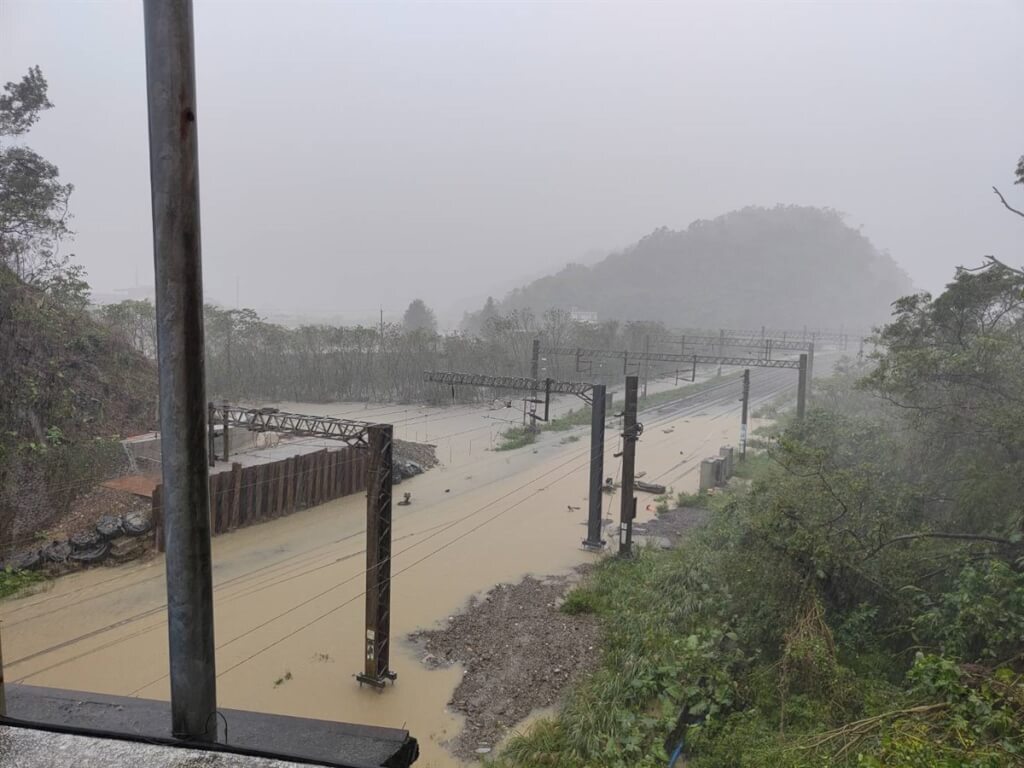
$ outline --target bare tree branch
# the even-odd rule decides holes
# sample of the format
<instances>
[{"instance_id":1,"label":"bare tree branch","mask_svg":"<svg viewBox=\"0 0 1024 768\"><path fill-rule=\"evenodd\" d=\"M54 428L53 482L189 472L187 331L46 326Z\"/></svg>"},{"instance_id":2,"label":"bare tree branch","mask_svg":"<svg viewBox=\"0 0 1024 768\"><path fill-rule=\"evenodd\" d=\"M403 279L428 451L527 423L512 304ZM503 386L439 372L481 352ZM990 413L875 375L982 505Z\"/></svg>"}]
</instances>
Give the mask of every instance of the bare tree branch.
<instances>
[{"instance_id":1,"label":"bare tree branch","mask_svg":"<svg viewBox=\"0 0 1024 768\"><path fill-rule=\"evenodd\" d=\"M1014 208L1008 204L1004 197L997 187L993 186L993 190L1000 200L1005 207L1010 211L1018 215L1019 216L1024 217L1024 212Z\"/></svg>"},{"instance_id":2,"label":"bare tree branch","mask_svg":"<svg viewBox=\"0 0 1024 768\"><path fill-rule=\"evenodd\" d=\"M982 258L988 260L980 266L972 268L967 268L963 266L958 266L957 270L969 273L978 272L997 266L1019 276L1024 276L1024 270L1012 267L1003 262L995 256L987 254Z\"/></svg>"}]
</instances>

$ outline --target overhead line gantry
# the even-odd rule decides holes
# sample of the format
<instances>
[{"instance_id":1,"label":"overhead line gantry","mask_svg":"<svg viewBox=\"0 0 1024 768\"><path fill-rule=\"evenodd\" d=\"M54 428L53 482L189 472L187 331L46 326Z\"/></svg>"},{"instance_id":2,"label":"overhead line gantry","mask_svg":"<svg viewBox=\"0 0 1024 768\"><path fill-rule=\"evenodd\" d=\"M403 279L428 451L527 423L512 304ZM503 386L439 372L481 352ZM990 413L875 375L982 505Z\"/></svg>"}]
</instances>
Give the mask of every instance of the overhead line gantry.
<instances>
[{"instance_id":1,"label":"overhead line gantry","mask_svg":"<svg viewBox=\"0 0 1024 768\"><path fill-rule=\"evenodd\" d=\"M392 529L393 449L393 425L359 421L330 417L282 412L274 408L250 408L210 402L208 406L209 452L212 465L214 457L214 425L223 425L223 459L227 462L229 455L229 428L234 427L256 432L274 432L303 437L314 437L333 440L368 451L366 554L366 621L363 671L356 675L357 681L379 687L398 676L389 668L390 644L390 608Z\"/></svg>"},{"instance_id":2,"label":"overhead line gantry","mask_svg":"<svg viewBox=\"0 0 1024 768\"><path fill-rule=\"evenodd\" d=\"M683 354L656 352L630 352L625 350L561 347L536 347L536 355L570 356L575 357L577 370L596 359L621 359L623 363L623 374L628 376L631 363L639 367L640 363L651 362L688 363L692 366L694 379L696 374L696 366L700 364L727 366L791 369L798 371L797 411L798 418L803 418L805 411L810 369L808 353L801 353L798 359L768 359L756 357L749 357Z\"/></svg>"},{"instance_id":3,"label":"overhead line gantry","mask_svg":"<svg viewBox=\"0 0 1024 768\"><path fill-rule=\"evenodd\" d=\"M591 440L588 503L587 538L582 542L587 549L599 549L605 545L601 537L602 515L602 496L605 428L607 395L605 385L574 381L558 381L548 378L542 380L537 378L513 376L497 376L475 373L428 371L424 373L424 381L451 386L467 386L528 392L534 394L531 403L544 405L544 415L531 414L533 421L548 421L550 409L550 395L555 394L575 395L591 406ZM542 401L536 394L540 392L545 393ZM540 345L534 344L535 362L536 352Z\"/></svg>"}]
</instances>

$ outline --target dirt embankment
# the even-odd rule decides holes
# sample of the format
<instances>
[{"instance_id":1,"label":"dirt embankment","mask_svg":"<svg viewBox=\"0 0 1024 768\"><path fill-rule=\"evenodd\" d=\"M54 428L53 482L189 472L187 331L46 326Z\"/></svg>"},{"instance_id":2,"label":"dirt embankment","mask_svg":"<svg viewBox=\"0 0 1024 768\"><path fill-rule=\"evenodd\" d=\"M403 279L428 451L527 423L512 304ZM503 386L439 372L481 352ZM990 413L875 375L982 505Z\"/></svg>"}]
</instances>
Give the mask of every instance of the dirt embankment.
<instances>
[{"instance_id":1,"label":"dirt embankment","mask_svg":"<svg viewBox=\"0 0 1024 768\"><path fill-rule=\"evenodd\" d=\"M570 577L525 578L516 585L499 584L481 599L473 598L462 613L449 618L444 628L414 632L409 637L424 649L423 664L434 667L462 664L466 671L449 702L449 706L465 716L465 727L448 746L460 759L480 759L532 712L555 705L572 682L596 668L600 658L600 631L598 619L593 614L569 615L559 610L564 597L590 566L582 566ZM634 527L635 534L665 546L673 546L708 519L709 510L696 508L676 508Z\"/></svg>"},{"instance_id":2,"label":"dirt embankment","mask_svg":"<svg viewBox=\"0 0 1024 768\"><path fill-rule=\"evenodd\" d=\"M478 758L487 753L517 724L535 710L551 706L558 701L567 684L595 668L600 655L598 622L593 615L568 615L559 610L562 599L576 579L567 577L526 578L516 585L498 584L482 599L473 598L464 612L449 618L446 628L416 632L409 636L424 648L423 662L429 666L445 666L458 663L465 667L464 677L448 704L466 717L465 727L448 747L462 759Z\"/></svg>"},{"instance_id":3,"label":"dirt embankment","mask_svg":"<svg viewBox=\"0 0 1024 768\"><path fill-rule=\"evenodd\" d=\"M670 545L674 545L690 531L704 524L707 520L710 513L708 509L693 507L680 507L661 513L655 518L646 522L634 524L633 530L634 536L644 536L654 541L661 540Z\"/></svg>"}]
</instances>

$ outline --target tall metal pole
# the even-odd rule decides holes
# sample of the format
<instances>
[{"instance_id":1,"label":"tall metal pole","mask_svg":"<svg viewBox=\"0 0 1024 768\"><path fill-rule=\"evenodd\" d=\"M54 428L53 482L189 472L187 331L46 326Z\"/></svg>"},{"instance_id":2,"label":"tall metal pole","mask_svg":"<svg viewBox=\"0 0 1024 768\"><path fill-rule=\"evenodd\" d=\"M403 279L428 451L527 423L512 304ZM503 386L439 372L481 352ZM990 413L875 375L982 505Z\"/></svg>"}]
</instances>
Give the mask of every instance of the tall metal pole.
<instances>
[{"instance_id":1,"label":"tall metal pole","mask_svg":"<svg viewBox=\"0 0 1024 768\"><path fill-rule=\"evenodd\" d=\"M534 339L532 345L530 375L535 383L531 391L531 397L533 401L531 404L532 413L536 411L536 401L538 398L538 389L537 384L539 377L540 339ZM537 420L533 417L530 424L531 429L537 431Z\"/></svg>"},{"instance_id":2,"label":"tall metal pole","mask_svg":"<svg viewBox=\"0 0 1024 768\"><path fill-rule=\"evenodd\" d=\"M217 740L215 656L207 452L202 283L192 0L144 0L144 17L156 296L164 523L165 537L172 732L175 737L199 741Z\"/></svg>"},{"instance_id":3,"label":"tall metal pole","mask_svg":"<svg viewBox=\"0 0 1024 768\"><path fill-rule=\"evenodd\" d=\"M6 708L5 687L3 669L2 642L2 637L0 637L0 717L6 717L7 712Z\"/></svg>"},{"instance_id":4,"label":"tall metal pole","mask_svg":"<svg viewBox=\"0 0 1024 768\"><path fill-rule=\"evenodd\" d=\"M393 425L380 424L368 428L370 459L367 499L366 595L364 672L356 676L359 681L381 688L388 679L393 680L398 676L389 669L390 629L390 593L392 537L393 435Z\"/></svg>"},{"instance_id":5,"label":"tall metal pole","mask_svg":"<svg viewBox=\"0 0 1024 768\"><path fill-rule=\"evenodd\" d=\"M649 335L645 335L644 340L644 352L645 356L644 365L644 373L642 395L646 401L649 376L650 361L648 358L649 353L650 337Z\"/></svg>"},{"instance_id":6,"label":"tall metal pole","mask_svg":"<svg viewBox=\"0 0 1024 768\"><path fill-rule=\"evenodd\" d=\"M807 394L809 398L812 396L813 390L813 373L814 363L815 343L813 340L808 346L807 379Z\"/></svg>"},{"instance_id":7,"label":"tall metal pole","mask_svg":"<svg viewBox=\"0 0 1024 768\"><path fill-rule=\"evenodd\" d=\"M230 460L230 453L229 420L230 422L229 411L225 404L223 422L223 458L226 463Z\"/></svg>"},{"instance_id":8,"label":"tall metal pole","mask_svg":"<svg viewBox=\"0 0 1024 768\"><path fill-rule=\"evenodd\" d=\"M627 376L625 382L625 407L624 412L622 474L620 520L620 541L619 554L628 558L631 554L632 538L632 522L635 515L634 480L636 442L639 436L637 417L638 376Z\"/></svg>"},{"instance_id":9,"label":"tall metal pole","mask_svg":"<svg viewBox=\"0 0 1024 768\"><path fill-rule=\"evenodd\" d=\"M583 543L586 548L598 549L604 546L604 542L601 538L603 495L604 442L606 414L606 386L602 384L595 384L591 392L592 410L591 441L587 536Z\"/></svg>"},{"instance_id":10,"label":"tall metal pole","mask_svg":"<svg viewBox=\"0 0 1024 768\"><path fill-rule=\"evenodd\" d=\"M803 419L805 415L807 390L808 356L805 352L799 355L798 391L797 392L797 419Z\"/></svg>"},{"instance_id":11,"label":"tall metal pole","mask_svg":"<svg viewBox=\"0 0 1024 768\"><path fill-rule=\"evenodd\" d=\"M748 413L749 399L750 369L744 369L743 376L742 404L741 413L741 425L740 436L741 448L740 453L741 459L745 459L748 430Z\"/></svg>"},{"instance_id":12,"label":"tall metal pole","mask_svg":"<svg viewBox=\"0 0 1024 768\"><path fill-rule=\"evenodd\" d=\"M207 410L208 451L208 462L210 467L214 467L216 462L215 441L214 406L212 401L208 403Z\"/></svg>"}]
</instances>

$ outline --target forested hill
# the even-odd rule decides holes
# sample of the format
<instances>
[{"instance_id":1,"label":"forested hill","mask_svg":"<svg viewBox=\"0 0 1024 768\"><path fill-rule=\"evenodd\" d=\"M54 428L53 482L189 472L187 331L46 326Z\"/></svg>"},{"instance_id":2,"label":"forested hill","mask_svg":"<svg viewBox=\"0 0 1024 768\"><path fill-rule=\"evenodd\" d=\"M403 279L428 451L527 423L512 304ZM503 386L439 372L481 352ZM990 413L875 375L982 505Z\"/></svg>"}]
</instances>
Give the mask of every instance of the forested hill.
<instances>
[{"instance_id":1,"label":"forested hill","mask_svg":"<svg viewBox=\"0 0 1024 768\"><path fill-rule=\"evenodd\" d=\"M499 305L498 311L529 308L538 314L552 308L597 311L600 320L641 318L661 321L673 327L801 327L805 325L867 327L887 319L892 301L913 291L910 280L900 267L831 209L779 205L772 209L749 207L709 220L694 221L684 232L660 228L633 245L592 266L571 265L556 274L535 281L510 293Z\"/></svg>"}]
</instances>

